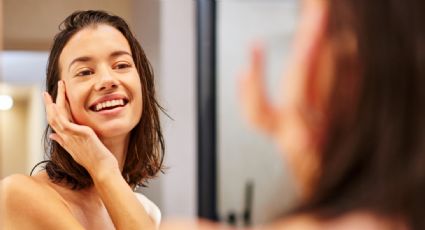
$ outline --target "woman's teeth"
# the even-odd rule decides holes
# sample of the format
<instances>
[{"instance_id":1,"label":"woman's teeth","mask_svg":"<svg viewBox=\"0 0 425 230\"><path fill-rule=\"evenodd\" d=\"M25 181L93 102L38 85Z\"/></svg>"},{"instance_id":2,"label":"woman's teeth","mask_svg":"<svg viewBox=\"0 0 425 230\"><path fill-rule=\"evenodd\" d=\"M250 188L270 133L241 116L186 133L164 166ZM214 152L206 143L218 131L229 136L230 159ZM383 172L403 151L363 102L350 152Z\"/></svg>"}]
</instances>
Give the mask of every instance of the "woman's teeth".
<instances>
[{"instance_id":1,"label":"woman's teeth","mask_svg":"<svg viewBox=\"0 0 425 230\"><path fill-rule=\"evenodd\" d=\"M119 99L117 100L106 101L101 103L100 103L95 106L95 111L99 111L103 109L113 107L120 106L124 105L124 101L123 99Z\"/></svg>"}]
</instances>

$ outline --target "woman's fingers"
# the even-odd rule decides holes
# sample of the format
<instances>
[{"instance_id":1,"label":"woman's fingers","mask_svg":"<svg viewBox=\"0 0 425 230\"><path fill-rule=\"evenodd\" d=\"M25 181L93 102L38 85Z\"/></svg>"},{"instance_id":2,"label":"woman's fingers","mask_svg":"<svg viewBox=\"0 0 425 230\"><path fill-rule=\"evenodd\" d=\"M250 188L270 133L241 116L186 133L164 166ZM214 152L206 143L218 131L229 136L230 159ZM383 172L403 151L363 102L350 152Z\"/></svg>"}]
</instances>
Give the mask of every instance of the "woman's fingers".
<instances>
[{"instance_id":1,"label":"woman's fingers","mask_svg":"<svg viewBox=\"0 0 425 230\"><path fill-rule=\"evenodd\" d=\"M58 82L58 90L56 98L56 104L52 99L51 95L46 92L43 93L43 98L45 103L46 111L47 118L48 122L55 131L59 133L63 132L76 131L78 130L78 126L72 124L70 121L72 121L71 116L72 118L69 108L69 104L66 98L65 86L62 80Z\"/></svg>"},{"instance_id":2,"label":"woman's fingers","mask_svg":"<svg viewBox=\"0 0 425 230\"><path fill-rule=\"evenodd\" d=\"M66 97L66 89L65 84L63 80L60 80L58 83L58 91L56 100L56 104L57 104L59 108L61 113L62 113L66 116L68 120L72 122L73 121L72 116L67 98Z\"/></svg>"},{"instance_id":3,"label":"woman's fingers","mask_svg":"<svg viewBox=\"0 0 425 230\"><path fill-rule=\"evenodd\" d=\"M68 113L65 106L67 104L64 93L65 93L63 83L60 82L58 86L58 94L56 99L56 103L54 103L50 95L46 92L43 93L44 103L45 101L46 113L47 119L49 124L57 134L57 135L62 136L65 134L73 134L77 132L79 128L77 125L70 122L68 117ZM62 103L62 106L58 105Z\"/></svg>"},{"instance_id":4,"label":"woman's fingers","mask_svg":"<svg viewBox=\"0 0 425 230\"><path fill-rule=\"evenodd\" d=\"M56 104L61 107L65 105L65 91L64 84L62 80L58 81L58 90L56 100Z\"/></svg>"},{"instance_id":5,"label":"woman's fingers","mask_svg":"<svg viewBox=\"0 0 425 230\"><path fill-rule=\"evenodd\" d=\"M59 116L57 119L57 121L60 125L61 129L61 132L66 135L75 135L86 136L91 134L90 131L92 129L85 126L80 125L70 122L67 117L63 116Z\"/></svg>"},{"instance_id":6,"label":"woman's fingers","mask_svg":"<svg viewBox=\"0 0 425 230\"><path fill-rule=\"evenodd\" d=\"M49 136L49 138L57 142L58 143L60 144L58 145L64 146L65 143L63 139L56 133L51 133Z\"/></svg>"},{"instance_id":7,"label":"woman's fingers","mask_svg":"<svg viewBox=\"0 0 425 230\"><path fill-rule=\"evenodd\" d=\"M241 103L245 114L249 121L256 127L267 133L272 133L274 129L273 122L275 114L273 106L270 102L267 95L264 79L264 56L262 48L258 45L254 45L251 52L250 63L249 67L242 75L240 82Z\"/></svg>"},{"instance_id":8,"label":"woman's fingers","mask_svg":"<svg viewBox=\"0 0 425 230\"><path fill-rule=\"evenodd\" d=\"M251 51L250 64L250 68L252 75L252 80L256 81L257 85L257 86L261 87L260 90L264 90L264 51L261 45L257 44L254 44Z\"/></svg>"},{"instance_id":9,"label":"woman's fingers","mask_svg":"<svg viewBox=\"0 0 425 230\"><path fill-rule=\"evenodd\" d=\"M47 92L44 92L43 94L43 98L45 103L46 113L48 123L52 126L52 127L56 132L59 128L60 129L57 119L59 115L57 111L57 110L56 106L51 97Z\"/></svg>"},{"instance_id":10,"label":"woman's fingers","mask_svg":"<svg viewBox=\"0 0 425 230\"><path fill-rule=\"evenodd\" d=\"M45 92L43 92L43 98L46 105L47 106L49 104L53 103L51 96L50 97L49 93Z\"/></svg>"}]
</instances>

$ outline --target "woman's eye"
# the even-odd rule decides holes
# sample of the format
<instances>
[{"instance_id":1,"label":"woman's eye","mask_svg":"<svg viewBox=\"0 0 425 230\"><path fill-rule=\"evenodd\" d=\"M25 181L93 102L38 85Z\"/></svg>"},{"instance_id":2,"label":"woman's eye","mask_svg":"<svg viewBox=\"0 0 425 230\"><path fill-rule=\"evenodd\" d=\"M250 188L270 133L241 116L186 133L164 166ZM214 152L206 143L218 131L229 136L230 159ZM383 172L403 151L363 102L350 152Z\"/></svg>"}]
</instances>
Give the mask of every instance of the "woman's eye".
<instances>
[{"instance_id":1,"label":"woman's eye","mask_svg":"<svg viewBox=\"0 0 425 230\"><path fill-rule=\"evenodd\" d=\"M126 63L120 63L116 65L115 64L115 69L123 69L131 67L131 65Z\"/></svg>"},{"instance_id":2,"label":"woman's eye","mask_svg":"<svg viewBox=\"0 0 425 230\"><path fill-rule=\"evenodd\" d=\"M85 76L93 74L93 71L89 70L84 70L79 72L78 72L76 76Z\"/></svg>"}]
</instances>

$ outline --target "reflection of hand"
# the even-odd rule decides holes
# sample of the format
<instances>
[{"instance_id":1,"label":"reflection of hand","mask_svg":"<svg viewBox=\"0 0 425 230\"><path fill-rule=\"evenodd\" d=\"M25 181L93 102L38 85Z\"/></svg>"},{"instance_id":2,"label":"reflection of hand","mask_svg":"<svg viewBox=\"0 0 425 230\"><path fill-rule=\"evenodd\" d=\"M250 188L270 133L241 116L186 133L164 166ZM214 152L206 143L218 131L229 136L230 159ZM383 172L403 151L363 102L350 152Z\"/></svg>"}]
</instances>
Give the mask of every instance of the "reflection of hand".
<instances>
[{"instance_id":1,"label":"reflection of hand","mask_svg":"<svg viewBox=\"0 0 425 230\"><path fill-rule=\"evenodd\" d=\"M241 101L243 111L249 122L259 129L264 131L270 135L274 130L275 121L274 118L276 113L274 108L267 97L265 84L264 81L264 60L262 48L258 45L252 47L250 64L248 68L243 72L239 83L240 87Z\"/></svg>"},{"instance_id":2,"label":"reflection of hand","mask_svg":"<svg viewBox=\"0 0 425 230\"><path fill-rule=\"evenodd\" d=\"M72 156L75 161L81 165L92 175L98 171L96 167L100 166L119 167L116 159L108 149L103 144L92 129L90 127L73 123L68 102L66 98L64 82L59 80L58 85L58 92L55 104L50 96L46 91L43 95L46 109L46 113L48 122L55 132L48 137L57 142Z\"/></svg>"}]
</instances>

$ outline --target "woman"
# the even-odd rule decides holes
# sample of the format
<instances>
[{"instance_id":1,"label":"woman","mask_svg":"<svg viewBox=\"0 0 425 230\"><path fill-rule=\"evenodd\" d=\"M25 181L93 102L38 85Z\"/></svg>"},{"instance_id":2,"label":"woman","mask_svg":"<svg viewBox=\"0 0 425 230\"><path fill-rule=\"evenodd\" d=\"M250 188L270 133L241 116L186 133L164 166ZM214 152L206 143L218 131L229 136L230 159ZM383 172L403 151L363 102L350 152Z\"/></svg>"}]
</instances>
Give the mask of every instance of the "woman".
<instances>
[{"instance_id":1,"label":"woman","mask_svg":"<svg viewBox=\"0 0 425 230\"><path fill-rule=\"evenodd\" d=\"M261 46L254 45L250 66L242 75L240 89L244 112L251 125L270 136L278 145L292 170L300 195L299 206L276 222L259 228L270 229L425 229L425 33L425 1L414 0L398 1L378 0L374 1L354 0L304 0L291 57L284 75L284 87L279 105L268 101L263 79L263 56ZM168 223L169 229L189 229L184 223ZM207 229L215 227L195 224L191 225Z\"/></svg>"},{"instance_id":2,"label":"woman","mask_svg":"<svg viewBox=\"0 0 425 230\"><path fill-rule=\"evenodd\" d=\"M158 113L159 106L155 98L154 77L149 63L141 47L124 20L119 17L100 11L82 11L71 14L61 25L61 30L56 36L50 53L47 71L46 87L47 91L43 94L48 122L46 148L51 156L44 170L33 176L14 175L2 180L2 219L4 229L153 229L159 224L160 214L159 209L144 196L135 194L133 190L136 186L145 184L146 180L153 177L161 170L163 157L164 147Z\"/></svg>"}]
</instances>

